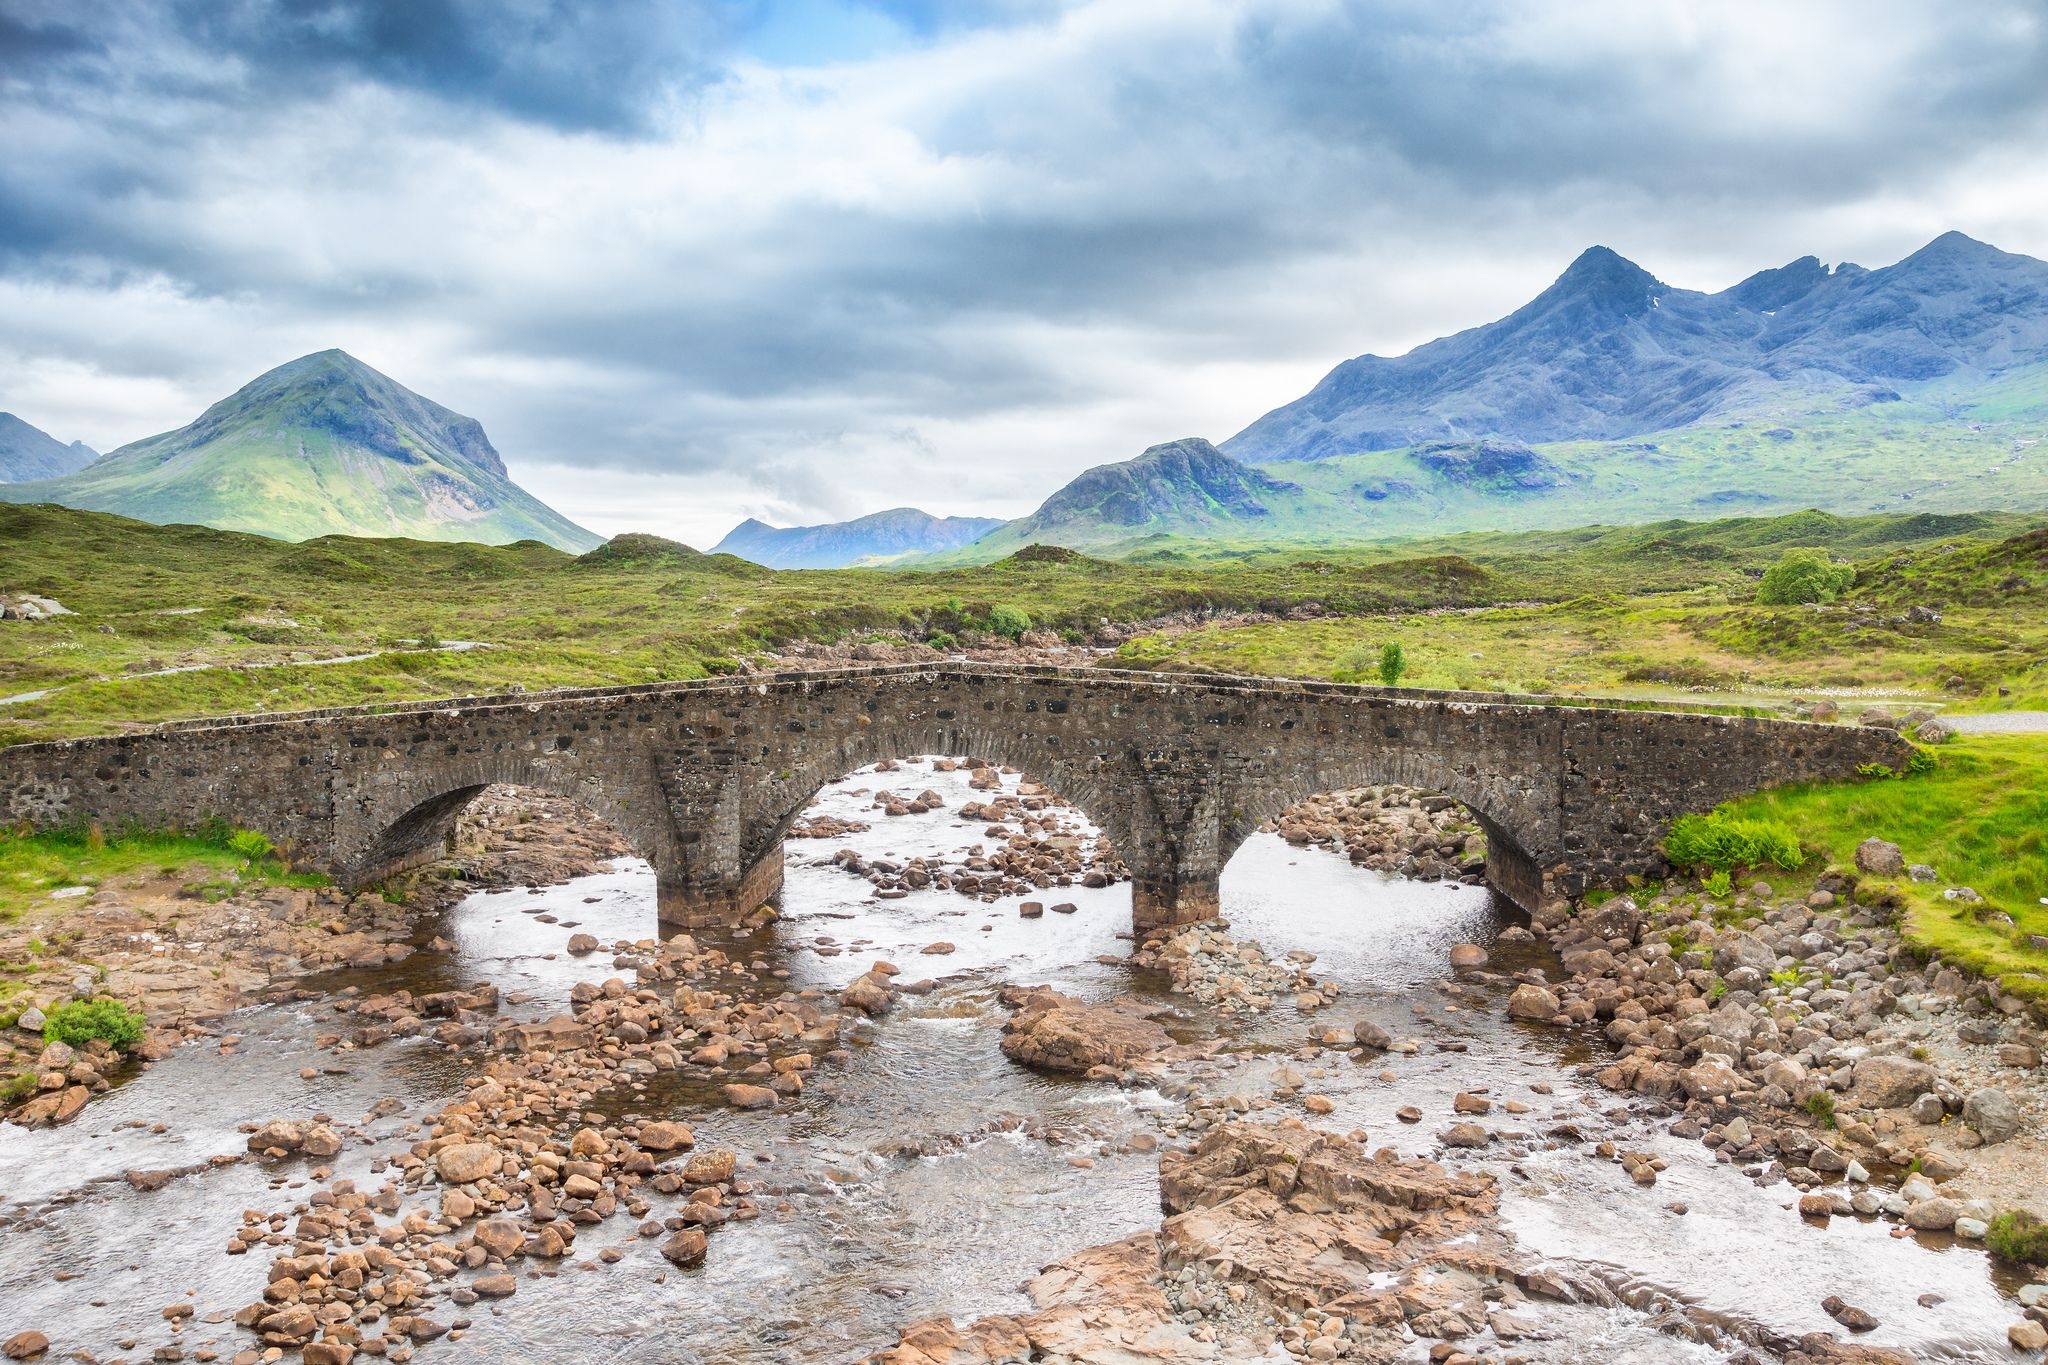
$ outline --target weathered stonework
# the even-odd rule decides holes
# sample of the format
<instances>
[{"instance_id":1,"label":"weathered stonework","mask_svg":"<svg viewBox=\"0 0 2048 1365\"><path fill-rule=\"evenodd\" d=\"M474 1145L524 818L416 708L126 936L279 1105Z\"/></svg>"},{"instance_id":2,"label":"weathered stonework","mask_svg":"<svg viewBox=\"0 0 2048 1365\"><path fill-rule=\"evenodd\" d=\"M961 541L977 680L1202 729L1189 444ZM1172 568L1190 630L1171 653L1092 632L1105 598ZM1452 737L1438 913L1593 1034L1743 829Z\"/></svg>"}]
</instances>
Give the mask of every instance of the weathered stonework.
<instances>
[{"instance_id":1,"label":"weathered stonework","mask_svg":"<svg viewBox=\"0 0 2048 1365\"><path fill-rule=\"evenodd\" d=\"M462 808L491 782L529 785L576 801L607 820L656 868L661 919L688 926L731 921L780 892L783 834L824 783L884 758L926 753L975 755L1023 770L1078 806L1106 832L1133 873L1133 913L1139 929L1213 916L1221 867L1263 820L1307 795L1389 782L1441 792L1469 806L1490 836L1489 876L1519 904L1662 869L1656 841L1670 819L1752 790L1793 780L1851 778L1861 763L1903 764L1908 746L1890 731L1693 714L1555 706L1317 683L1087 670L952 665L886 667L173 723L140 734L0 748L0 813L42 824L78 817L175 825L211 815L266 832L296 857L357 886L439 855Z\"/></svg>"}]
</instances>

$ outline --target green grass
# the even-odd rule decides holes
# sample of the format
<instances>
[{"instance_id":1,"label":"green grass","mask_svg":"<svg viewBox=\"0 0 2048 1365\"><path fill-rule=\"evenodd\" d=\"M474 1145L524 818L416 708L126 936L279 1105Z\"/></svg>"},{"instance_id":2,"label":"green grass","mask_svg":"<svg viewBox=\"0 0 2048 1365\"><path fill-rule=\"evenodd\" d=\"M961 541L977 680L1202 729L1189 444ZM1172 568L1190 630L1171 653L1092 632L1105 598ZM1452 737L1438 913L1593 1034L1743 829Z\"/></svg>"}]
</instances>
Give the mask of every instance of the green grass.
<instances>
[{"instance_id":1,"label":"green grass","mask_svg":"<svg viewBox=\"0 0 2048 1365\"><path fill-rule=\"evenodd\" d=\"M613 685L704 677L797 641L956 640L1021 621L1073 640L1115 624L1233 613L1317 613L1316 619L1134 642L1116 663L1330 677L1350 655L1372 661L1392 638L1404 644L1407 685L1667 694L1689 685L1811 685L1876 676L1928 686L1954 673L1989 684L2048 654L2048 627L2026 612L2048 575L1986 558L2022 518L1891 516L1851 521L1819 514L1360 546L1311 558L1271 549L1196 562L1112 562L1069 553L1029 552L983 567L936 571L774 571L645 536L626 536L579 558L530 542L501 547L336 537L295 544L190 526L161 527L57 507L0 505L0 589L54 596L76 615L0 626L0 697L54 687L50 697L0 706L0 743L107 732L130 724L197 715L419 700L508 689ZM1862 557L1878 594L1921 590L1893 562L1938 564L1953 579L1962 555L1975 576L1936 587L1974 595L1939 626L1850 631L1847 616L1773 618L1748 604L1757 577L1792 542ZM465 653L431 647L455 640L489 644ZM2017 572L2027 588L1995 591ZM315 661L383 651L354 663Z\"/></svg>"},{"instance_id":2,"label":"green grass","mask_svg":"<svg viewBox=\"0 0 2048 1365\"><path fill-rule=\"evenodd\" d=\"M1730 818L1777 822L1792 828L1818 856L1797 874L1763 869L1764 879L1785 890L1809 885L1820 862L1851 867L1857 843L1872 836L1898 843L1909 863L1927 863L1938 871L1936 883L1901 882L1895 887L1905 909L1904 932L1909 942L2001 982L2006 990L2048 1004L2048 951L2032 946L2029 939L2048 932L2048 802L2048 735L1963 736L1942 748L1935 769L1906 777L1849 784L1797 785L1762 792L1719 808ZM1970 887L1985 899L1981 904L1945 900L1943 890Z\"/></svg>"},{"instance_id":3,"label":"green grass","mask_svg":"<svg viewBox=\"0 0 2048 1365\"><path fill-rule=\"evenodd\" d=\"M0 923L55 916L86 898L53 898L51 892L67 887L95 886L111 878L150 875L220 886L259 884L323 885L327 879L317 874L290 872L272 856L248 857L246 834L223 826L192 833L132 828L97 834L92 827L67 826L41 831L0 830Z\"/></svg>"}]
</instances>

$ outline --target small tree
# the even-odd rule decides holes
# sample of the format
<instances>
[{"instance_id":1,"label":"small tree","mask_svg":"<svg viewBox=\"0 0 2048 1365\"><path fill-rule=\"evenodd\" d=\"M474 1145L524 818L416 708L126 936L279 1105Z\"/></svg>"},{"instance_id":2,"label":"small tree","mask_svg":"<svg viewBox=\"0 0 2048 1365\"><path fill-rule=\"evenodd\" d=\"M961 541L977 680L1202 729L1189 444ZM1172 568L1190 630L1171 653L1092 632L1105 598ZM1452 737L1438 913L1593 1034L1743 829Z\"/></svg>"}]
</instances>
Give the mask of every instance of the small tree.
<instances>
[{"instance_id":1,"label":"small tree","mask_svg":"<svg viewBox=\"0 0 2048 1365\"><path fill-rule=\"evenodd\" d=\"M1806 604L1832 601L1853 584L1856 572L1852 566L1833 562L1823 552L1811 549L1795 548L1786 550L1778 562L1765 572L1756 595L1756 602L1767 605Z\"/></svg>"},{"instance_id":2,"label":"small tree","mask_svg":"<svg viewBox=\"0 0 2048 1365\"><path fill-rule=\"evenodd\" d=\"M1379 657L1378 672L1383 685L1396 686L1406 670L1405 650L1399 641L1389 641L1382 645Z\"/></svg>"}]
</instances>

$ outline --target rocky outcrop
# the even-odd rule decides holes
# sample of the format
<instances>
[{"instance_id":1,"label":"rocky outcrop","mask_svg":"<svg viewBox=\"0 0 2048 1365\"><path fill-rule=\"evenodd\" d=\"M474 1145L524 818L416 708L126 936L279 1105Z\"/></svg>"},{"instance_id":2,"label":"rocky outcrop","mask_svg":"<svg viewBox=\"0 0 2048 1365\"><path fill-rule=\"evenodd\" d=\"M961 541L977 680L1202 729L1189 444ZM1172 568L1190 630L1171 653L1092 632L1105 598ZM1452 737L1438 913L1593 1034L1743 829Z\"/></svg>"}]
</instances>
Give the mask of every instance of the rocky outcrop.
<instances>
[{"instance_id":1,"label":"rocky outcrop","mask_svg":"<svg viewBox=\"0 0 2048 1365\"><path fill-rule=\"evenodd\" d=\"M1001 999L1016 1011L1005 1024L1000 1049L1011 1059L1025 1065L1066 1074L1115 1073L1167 1056L1175 1046L1175 1039L1156 1021L1172 1012L1128 997L1101 1004L1086 1003L1047 987L1005 987Z\"/></svg>"}]
</instances>

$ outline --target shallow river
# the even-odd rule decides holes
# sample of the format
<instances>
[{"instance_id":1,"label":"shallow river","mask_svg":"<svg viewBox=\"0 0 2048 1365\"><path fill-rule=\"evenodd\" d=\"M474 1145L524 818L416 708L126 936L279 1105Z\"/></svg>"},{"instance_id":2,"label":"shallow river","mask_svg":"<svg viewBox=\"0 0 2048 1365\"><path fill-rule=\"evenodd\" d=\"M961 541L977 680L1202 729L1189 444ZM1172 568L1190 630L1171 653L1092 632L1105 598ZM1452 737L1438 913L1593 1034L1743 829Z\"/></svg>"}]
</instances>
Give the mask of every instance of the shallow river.
<instances>
[{"instance_id":1,"label":"shallow river","mask_svg":"<svg viewBox=\"0 0 2048 1365\"><path fill-rule=\"evenodd\" d=\"M674 1272L623 1216L587 1230L557 1274L522 1279L515 1299L472 1307L464 1336L423 1347L422 1361L847 1362L894 1340L894 1327L924 1316L1028 1309L1020 1284L1058 1255L1157 1225L1156 1158L1120 1150L1170 1105L1161 1095L1039 1077L1001 1058L998 983L1047 983L1090 998L1160 988L1096 957L1129 953L1129 890L1061 888L1037 898L1075 901L1079 913L1022 920L1013 898L989 904L938 890L878 901L866 882L819 862L839 846L903 858L975 843L982 829L949 813L970 798L964 776L914 768L850 776L820 797L822 813L873 822L868 833L791 843L782 922L740 944L798 986L837 987L881 957L942 984L861 1033L850 1066L818 1069L800 1100L769 1114L732 1114L658 1082L618 1100L619 1111L691 1118L702 1146L731 1146L793 1210L721 1230L701 1271ZM470 1060L416 1039L355 1053L314 1048L331 1012L320 1003L240 1014L238 1048L185 1047L55 1131L0 1130L0 1336L35 1326L63 1350L141 1361L172 1339L161 1308L190 1301L200 1319L176 1338L185 1351L232 1354L253 1341L222 1319L260 1293L269 1256L222 1254L243 1208L275 1209L310 1194L309 1163L204 1165L210 1156L242 1152L241 1121L325 1113L353 1123L387 1095L407 1105L330 1165L374 1188L368 1162L412 1121L460 1093ZM1819 1302L1837 1292L1883 1321L1865 1340L1944 1360L2008 1360L2003 1327L2014 1318L1980 1251L1891 1237L1888 1224L1846 1217L1816 1228L1796 1217L1790 1185L1759 1190L1703 1147L1631 1118L1616 1140L1667 1156L1671 1168L1647 1191L1582 1147L1540 1152L1501 1172L1507 1226L1540 1255L1604 1265L1617 1288L1655 1290L1726 1320L1790 1333L1836 1329ZM1519 914L1483 889L1395 880L1261 834L1236 855L1222 883L1232 931L1277 955L1306 948L1345 994L1316 1023L1371 1016L1421 1051L1334 1065L1308 1084L1338 1105L1322 1124L1418 1154L1430 1151L1456 1091L1480 1088L1533 1109L1489 1124L1541 1132L1568 1118L1593 1131L1621 1099L1577 1078L1597 1039L1507 1021L1498 984L1444 993L1448 948L1461 940L1489 945L1501 972L1550 962L1543 949L1494 942ZM476 894L421 930L450 938L456 951L324 979L326 990L442 989L486 979L531 998L505 1012L542 1017L565 1009L571 984L613 975L608 956L573 959L561 949L578 929L607 942L655 932L652 874L632 861L560 888ZM1660 1333L1642 1312L1547 1308L1537 1315L1558 1335L1515 1348L1542 1361L1707 1361L1729 1354ZM1235 1033L1256 1055L1201 1082L1206 1093L1265 1095L1313 1022L1285 1002ZM946 794L949 810L893 819L869 809L867 791L881 787ZM149 1194L130 1189L125 1170L197 1167ZM1182 997L1165 996L1198 1034L1216 1022ZM1407 1103L1427 1116L1411 1128L1393 1117ZM946 957L919 954L937 939L957 945ZM612 1244L625 1254L614 1266L591 1259Z\"/></svg>"}]
</instances>

